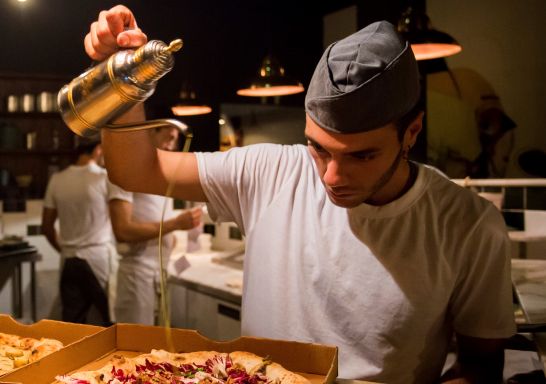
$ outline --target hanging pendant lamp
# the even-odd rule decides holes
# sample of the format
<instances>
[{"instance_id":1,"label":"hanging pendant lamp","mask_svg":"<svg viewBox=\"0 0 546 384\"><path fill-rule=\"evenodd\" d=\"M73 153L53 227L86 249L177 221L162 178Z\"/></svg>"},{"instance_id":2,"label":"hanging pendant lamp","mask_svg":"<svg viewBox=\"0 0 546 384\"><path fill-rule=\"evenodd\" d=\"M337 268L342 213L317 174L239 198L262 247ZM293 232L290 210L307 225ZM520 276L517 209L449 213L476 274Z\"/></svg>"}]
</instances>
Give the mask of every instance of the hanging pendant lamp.
<instances>
[{"instance_id":1,"label":"hanging pendant lamp","mask_svg":"<svg viewBox=\"0 0 546 384\"><path fill-rule=\"evenodd\" d=\"M305 90L301 83L285 76L285 70L273 56L267 55L264 59L260 68L258 77L252 81L250 85L246 88L240 89L237 92L238 95L243 96L257 97L278 96L290 95L300 93Z\"/></svg>"},{"instance_id":2,"label":"hanging pendant lamp","mask_svg":"<svg viewBox=\"0 0 546 384\"><path fill-rule=\"evenodd\" d=\"M417 60L424 60L440 58L450 56L460 52L462 49L461 45L450 35L432 28L429 17L423 12L414 9L410 6L401 16L398 23L398 30L410 43L415 56Z\"/></svg>"},{"instance_id":3,"label":"hanging pendant lamp","mask_svg":"<svg viewBox=\"0 0 546 384\"><path fill-rule=\"evenodd\" d=\"M181 88L178 103L171 107L173 114L177 116L188 116L208 114L212 111L211 107L201 102L197 99L196 92L186 83L184 83Z\"/></svg>"}]
</instances>

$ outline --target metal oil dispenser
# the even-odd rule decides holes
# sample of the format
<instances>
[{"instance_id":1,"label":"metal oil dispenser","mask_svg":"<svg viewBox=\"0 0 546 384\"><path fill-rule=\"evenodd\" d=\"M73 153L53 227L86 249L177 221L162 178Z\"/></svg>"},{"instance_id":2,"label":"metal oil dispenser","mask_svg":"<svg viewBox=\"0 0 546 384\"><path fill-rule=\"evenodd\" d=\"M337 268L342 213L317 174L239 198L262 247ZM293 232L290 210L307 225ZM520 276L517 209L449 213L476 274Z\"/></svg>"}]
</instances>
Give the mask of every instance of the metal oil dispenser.
<instances>
[{"instance_id":1,"label":"metal oil dispenser","mask_svg":"<svg viewBox=\"0 0 546 384\"><path fill-rule=\"evenodd\" d=\"M175 119L160 119L127 124L112 124L111 122L122 115L135 105L145 100L153 94L158 80L170 71L174 65L173 53L179 50L182 46L182 40L178 39L173 41L168 45L161 41L155 40L150 41L136 50L123 50L115 53L106 60L89 69L62 87L57 96L59 110L64 121L73 132L81 136L95 136L99 130L104 128L115 131L131 131L172 125L179 128L188 142L191 137L191 133L186 125Z\"/></svg>"}]
</instances>

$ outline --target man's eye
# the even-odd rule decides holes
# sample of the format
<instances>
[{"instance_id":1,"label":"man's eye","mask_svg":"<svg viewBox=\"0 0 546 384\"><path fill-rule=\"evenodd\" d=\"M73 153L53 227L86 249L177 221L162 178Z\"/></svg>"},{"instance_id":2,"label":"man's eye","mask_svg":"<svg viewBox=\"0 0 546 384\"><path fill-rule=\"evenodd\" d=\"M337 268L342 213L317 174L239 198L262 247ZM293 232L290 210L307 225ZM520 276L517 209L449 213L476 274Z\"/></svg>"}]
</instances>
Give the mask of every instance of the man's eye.
<instances>
[{"instance_id":1,"label":"man's eye","mask_svg":"<svg viewBox=\"0 0 546 384\"><path fill-rule=\"evenodd\" d=\"M373 153L355 153L351 156L359 160L368 161L369 161L375 158L377 154Z\"/></svg>"},{"instance_id":2,"label":"man's eye","mask_svg":"<svg viewBox=\"0 0 546 384\"><path fill-rule=\"evenodd\" d=\"M316 143L309 141L308 140L308 145L312 146L315 151L318 152L323 153L326 151L321 146Z\"/></svg>"}]
</instances>

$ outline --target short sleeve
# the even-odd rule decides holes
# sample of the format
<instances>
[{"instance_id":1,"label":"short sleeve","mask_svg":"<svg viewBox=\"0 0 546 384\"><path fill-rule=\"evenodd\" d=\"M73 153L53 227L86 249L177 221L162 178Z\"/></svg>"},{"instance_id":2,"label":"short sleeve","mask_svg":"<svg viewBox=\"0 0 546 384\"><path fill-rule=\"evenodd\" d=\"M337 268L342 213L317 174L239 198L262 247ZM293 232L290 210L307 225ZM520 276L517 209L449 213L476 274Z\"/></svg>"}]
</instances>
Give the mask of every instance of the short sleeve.
<instances>
[{"instance_id":1,"label":"short sleeve","mask_svg":"<svg viewBox=\"0 0 546 384\"><path fill-rule=\"evenodd\" d=\"M250 226L258 219L263 210L267 208L286 184L288 179L297 179L306 148L300 145L259 144L243 147L233 148L225 152L203 153L196 153L200 181L208 202L207 207L211 219L222 222L231 221L235 222L244 233L250 230Z\"/></svg>"},{"instance_id":2,"label":"short sleeve","mask_svg":"<svg viewBox=\"0 0 546 384\"><path fill-rule=\"evenodd\" d=\"M133 201L133 193L131 192L126 191L120 187L115 184L114 184L108 180L107 183L107 200L109 201L117 199L129 202L130 203L134 202Z\"/></svg>"},{"instance_id":3,"label":"short sleeve","mask_svg":"<svg viewBox=\"0 0 546 384\"><path fill-rule=\"evenodd\" d=\"M43 204L44 208L57 209L57 207L56 202L54 197L55 191L56 186L57 174L53 174L51 177L47 186Z\"/></svg>"},{"instance_id":4,"label":"short sleeve","mask_svg":"<svg viewBox=\"0 0 546 384\"><path fill-rule=\"evenodd\" d=\"M503 338L512 336L516 332L512 299L512 289L510 268L510 243L504 222L500 214L491 204L481 219L473 228L469 228L470 234L465 244L461 244L461 251L468 254L468 263L455 288L451 303L451 311L455 331L466 336L486 338Z\"/></svg>"}]
</instances>

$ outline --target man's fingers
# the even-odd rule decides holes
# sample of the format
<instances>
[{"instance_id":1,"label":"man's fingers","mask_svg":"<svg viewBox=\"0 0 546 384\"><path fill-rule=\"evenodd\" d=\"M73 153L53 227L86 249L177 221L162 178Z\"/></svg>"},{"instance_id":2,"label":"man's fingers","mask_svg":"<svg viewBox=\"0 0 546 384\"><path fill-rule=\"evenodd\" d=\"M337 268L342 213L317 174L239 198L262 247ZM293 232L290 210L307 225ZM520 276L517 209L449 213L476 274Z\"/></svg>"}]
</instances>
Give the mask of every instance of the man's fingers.
<instances>
[{"instance_id":1,"label":"man's fingers","mask_svg":"<svg viewBox=\"0 0 546 384\"><path fill-rule=\"evenodd\" d=\"M95 35L97 40L101 43L112 49L117 49L117 43L116 39L118 34L124 30L117 31L111 27L111 24L109 23L107 15L109 14L109 11L101 11L97 22L93 23L92 27L92 31L94 30ZM93 30L93 25L96 27Z\"/></svg>"},{"instance_id":2,"label":"man's fingers","mask_svg":"<svg viewBox=\"0 0 546 384\"><path fill-rule=\"evenodd\" d=\"M139 47L147 42L147 36L138 28L135 17L130 10L124 6L118 5L109 10L104 14L104 18L108 26L108 29L116 39L116 44L121 47Z\"/></svg>"},{"instance_id":3,"label":"man's fingers","mask_svg":"<svg viewBox=\"0 0 546 384\"><path fill-rule=\"evenodd\" d=\"M200 208L196 208L191 211L192 216L194 220L200 220L200 219L202 215L202 209L199 207Z\"/></svg>"},{"instance_id":4,"label":"man's fingers","mask_svg":"<svg viewBox=\"0 0 546 384\"><path fill-rule=\"evenodd\" d=\"M147 41L147 37L138 27L133 14L128 8L122 5L118 5L107 11L103 11L99 13L98 20L91 24L90 31L84 41L86 53L94 60L99 61L103 60L121 48L135 48L144 45Z\"/></svg>"},{"instance_id":5,"label":"man's fingers","mask_svg":"<svg viewBox=\"0 0 546 384\"><path fill-rule=\"evenodd\" d=\"M108 45L103 43L101 39L101 34L98 30L100 27L98 22L95 22L91 25L90 32L86 37L85 44L87 52L92 59L101 61L117 50L117 45L115 39L111 38L112 44Z\"/></svg>"},{"instance_id":6,"label":"man's fingers","mask_svg":"<svg viewBox=\"0 0 546 384\"><path fill-rule=\"evenodd\" d=\"M89 57L93 60L97 61L101 61L107 57L107 56L102 53L97 51L94 47L93 43L92 42L93 39L91 33L88 33L85 37L84 44L85 50Z\"/></svg>"},{"instance_id":7,"label":"man's fingers","mask_svg":"<svg viewBox=\"0 0 546 384\"><path fill-rule=\"evenodd\" d=\"M139 47L143 45L147 42L147 36L138 28L135 29L127 30L121 33L117 37L117 45L121 47Z\"/></svg>"},{"instance_id":8,"label":"man's fingers","mask_svg":"<svg viewBox=\"0 0 546 384\"><path fill-rule=\"evenodd\" d=\"M115 36L127 29L133 29L137 28L136 21L131 11L126 7L122 5L117 5L105 13L104 17L109 26L109 28Z\"/></svg>"}]
</instances>

